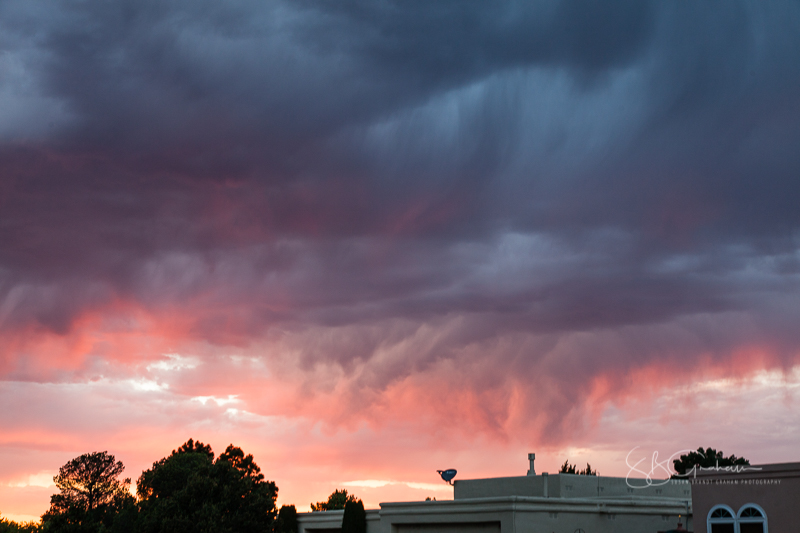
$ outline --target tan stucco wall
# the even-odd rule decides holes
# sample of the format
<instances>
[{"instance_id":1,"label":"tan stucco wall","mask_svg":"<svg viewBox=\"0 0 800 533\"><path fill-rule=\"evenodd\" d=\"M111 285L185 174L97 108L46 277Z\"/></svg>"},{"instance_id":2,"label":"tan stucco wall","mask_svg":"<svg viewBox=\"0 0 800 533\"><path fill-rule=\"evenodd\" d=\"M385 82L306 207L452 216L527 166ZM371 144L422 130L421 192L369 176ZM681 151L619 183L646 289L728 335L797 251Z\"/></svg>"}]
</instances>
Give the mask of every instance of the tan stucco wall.
<instances>
[{"instance_id":1,"label":"tan stucco wall","mask_svg":"<svg viewBox=\"0 0 800 533\"><path fill-rule=\"evenodd\" d=\"M756 470L737 473L725 472L700 472L692 484L693 504L696 517L694 531L698 533L707 533L706 519L710 510L716 505L728 505L736 514L745 504L755 504L763 508L767 516L768 531L775 533L800 531L800 521L797 517L800 504L800 463L785 463L779 464L752 465Z\"/></svg>"}]
</instances>

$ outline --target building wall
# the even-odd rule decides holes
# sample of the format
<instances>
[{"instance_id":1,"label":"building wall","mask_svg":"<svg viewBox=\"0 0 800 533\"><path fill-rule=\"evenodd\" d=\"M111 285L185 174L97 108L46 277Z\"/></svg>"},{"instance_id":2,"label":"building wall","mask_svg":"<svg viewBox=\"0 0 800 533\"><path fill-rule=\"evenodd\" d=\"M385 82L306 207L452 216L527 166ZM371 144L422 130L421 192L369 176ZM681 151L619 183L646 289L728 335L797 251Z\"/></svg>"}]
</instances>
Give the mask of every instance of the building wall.
<instances>
[{"instance_id":1,"label":"building wall","mask_svg":"<svg viewBox=\"0 0 800 533\"><path fill-rule=\"evenodd\" d=\"M553 498L508 496L503 497L427 502L395 502L381 504L381 509L368 511L368 533L452 533L459 531L470 533L517 533L521 532L572 533L579 528L592 533L654 533L675 528L678 522L678 516L685 513L685 503L676 499L652 498L627 499L597 498ZM319 513L301 513L298 517L301 533L331 533L341 528L342 510Z\"/></svg>"},{"instance_id":2,"label":"building wall","mask_svg":"<svg viewBox=\"0 0 800 533\"><path fill-rule=\"evenodd\" d=\"M549 476L516 476L514 477L507 477L483 479L459 480L454 481L454 500L508 496L518 496L541 497L544 493L544 479ZM556 483L547 484L555 487Z\"/></svg>"},{"instance_id":3,"label":"building wall","mask_svg":"<svg viewBox=\"0 0 800 533\"><path fill-rule=\"evenodd\" d=\"M685 506L680 502L672 502L657 500L635 501L631 500L593 499L575 499L550 500L546 502L518 502L518 511L515 516L515 532L554 532L571 533L579 529L594 533L653 533L676 528L679 521L685 524Z\"/></svg>"},{"instance_id":4,"label":"building wall","mask_svg":"<svg viewBox=\"0 0 800 533\"><path fill-rule=\"evenodd\" d=\"M695 521L694 532L699 533L708 533L706 519L711 509L717 505L728 505L736 514L745 504L756 504L766 512L768 531L772 533L795 532L800 531L800 519L797 514L800 503L800 463L784 463L780 464L751 465L761 470L751 470L739 473L725 472L699 472L693 481L692 488L693 507L695 512Z\"/></svg>"},{"instance_id":5,"label":"building wall","mask_svg":"<svg viewBox=\"0 0 800 533\"><path fill-rule=\"evenodd\" d=\"M401 524L394 526L391 533L457 533L461 532L466 533L501 533L501 524L498 522L491 522L487 523L472 523L450 524Z\"/></svg>"},{"instance_id":6,"label":"building wall","mask_svg":"<svg viewBox=\"0 0 800 533\"><path fill-rule=\"evenodd\" d=\"M434 532L468 531L472 533L484 532L503 533L513 531L514 508L508 504L508 498L496 498L488 500L471 500L460 502L452 501L400 502L383 503L380 510L381 522L380 533L397 533L405 531L413 531L416 526L418 531Z\"/></svg>"},{"instance_id":7,"label":"building wall","mask_svg":"<svg viewBox=\"0 0 800 533\"><path fill-rule=\"evenodd\" d=\"M298 513L298 533L340 533L344 514L344 510L338 510L334 511L327 511L303 513ZM367 533L380 533L380 511L376 509L371 509L366 511L367 519Z\"/></svg>"},{"instance_id":8,"label":"building wall","mask_svg":"<svg viewBox=\"0 0 800 533\"><path fill-rule=\"evenodd\" d=\"M523 476L466 480L458 480L454 482L454 500L503 496L517 496L563 498L615 497L634 498L647 497L654 498L673 498L691 501L691 485L682 480L669 480L650 482L644 479L601 476L589 476L569 474L544 474L535 476Z\"/></svg>"}]
</instances>

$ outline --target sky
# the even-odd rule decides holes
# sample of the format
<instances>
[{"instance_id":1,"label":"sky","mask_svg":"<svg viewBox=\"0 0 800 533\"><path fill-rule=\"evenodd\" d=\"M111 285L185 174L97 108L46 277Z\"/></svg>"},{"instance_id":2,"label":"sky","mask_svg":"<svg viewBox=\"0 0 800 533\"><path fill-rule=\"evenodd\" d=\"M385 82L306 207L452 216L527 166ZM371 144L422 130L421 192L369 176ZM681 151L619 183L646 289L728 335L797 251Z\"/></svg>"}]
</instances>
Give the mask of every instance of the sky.
<instances>
[{"instance_id":1,"label":"sky","mask_svg":"<svg viewBox=\"0 0 800 533\"><path fill-rule=\"evenodd\" d=\"M218 454L231 442L244 449L279 487L278 502L303 509L344 487L373 508L386 501L453 498L435 470L456 467L460 479L526 474L528 452L537 452L537 471L555 472L564 461L590 463L604 475L627 475L629 453L647 459L708 445L762 463L800 460L800 10L798 2L522 2L343 0L57 2L9 0L0 3L0 513L17 520L37 519L47 509L57 468L84 452L107 451L122 460L131 479L190 438L211 444Z\"/></svg>"}]
</instances>

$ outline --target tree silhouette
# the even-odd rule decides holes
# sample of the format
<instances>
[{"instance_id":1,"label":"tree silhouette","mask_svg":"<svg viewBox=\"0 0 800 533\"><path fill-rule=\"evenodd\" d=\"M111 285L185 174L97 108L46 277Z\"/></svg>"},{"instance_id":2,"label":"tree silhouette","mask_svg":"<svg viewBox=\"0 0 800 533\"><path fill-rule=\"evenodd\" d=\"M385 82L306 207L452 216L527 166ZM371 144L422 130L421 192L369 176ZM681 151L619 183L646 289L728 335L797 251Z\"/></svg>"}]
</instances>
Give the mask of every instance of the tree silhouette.
<instances>
[{"instance_id":1,"label":"tree silhouette","mask_svg":"<svg viewBox=\"0 0 800 533\"><path fill-rule=\"evenodd\" d=\"M739 466L750 465L749 460L733 455L725 457L722 451L718 451L710 447L705 449L701 447L696 450L682 456L672 462L676 473L673 477L686 477L701 468Z\"/></svg>"},{"instance_id":2,"label":"tree silhouette","mask_svg":"<svg viewBox=\"0 0 800 533\"><path fill-rule=\"evenodd\" d=\"M60 492L51 496L51 507L42 517L43 529L47 531L96 531L102 523L109 525L113 520L115 514L122 508L133 504L133 497L129 491L130 479L118 479L124 468L122 461L116 461L114 456L104 451L85 454L70 461L59 469L59 473L53 479Z\"/></svg>"},{"instance_id":3,"label":"tree silhouette","mask_svg":"<svg viewBox=\"0 0 800 533\"><path fill-rule=\"evenodd\" d=\"M217 533L264 533L272 531L277 513L275 505L278 489L274 482L264 480L264 476L250 454L246 454L239 448L231 445L215 460L210 446L190 440L167 457L160 460L142 474L137 482L137 489L141 500L137 528L142 533L167 533L180 532Z\"/></svg>"},{"instance_id":4,"label":"tree silhouette","mask_svg":"<svg viewBox=\"0 0 800 533\"><path fill-rule=\"evenodd\" d=\"M341 529L342 533L366 533L366 513L362 502L360 499L355 501L347 501L345 505L342 525Z\"/></svg>"},{"instance_id":5,"label":"tree silhouette","mask_svg":"<svg viewBox=\"0 0 800 533\"><path fill-rule=\"evenodd\" d=\"M282 505L279 511L275 528L277 533L297 533L298 531L297 511L295 505Z\"/></svg>"},{"instance_id":6,"label":"tree silhouette","mask_svg":"<svg viewBox=\"0 0 800 533\"><path fill-rule=\"evenodd\" d=\"M577 465L571 465L567 459L561 467L559 473L597 476L597 471L592 469L588 461L586 468L582 470L577 470Z\"/></svg>"},{"instance_id":7,"label":"tree silhouette","mask_svg":"<svg viewBox=\"0 0 800 533\"><path fill-rule=\"evenodd\" d=\"M214 459L214 453L210 445L204 444L199 441L196 442L191 438L176 450L173 450L171 456L173 456L182 453L196 453L205 455L212 460Z\"/></svg>"},{"instance_id":8,"label":"tree silhouette","mask_svg":"<svg viewBox=\"0 0 800 533\"><path fill-rule=\"evenodd\" d=\"M52 497L61 505L74 505L90 510L112 502L115 498L127 493L130 483L130 479L121 480L117 479L124 469L122 461L115 461L115 457L105 452L86 454L72 460L60 468L58 475L53 478L56 486L61 491L59 495Z\"/></svg>"},{"instance_id":9,"label":"tree silhouette","mask_svg":"<svg viewBox=\"0 0 800 533\"><path fill-rule=\"evenodd\" d=\"M311 503L311 507L312 511L319 511L342 510L348 502L361 501L353 495L349 495L346 489L341 490L337 489L328 497L328 500L324 502Z\"/></svg>"},{"instance_id":10,"label":"tree silhouette","mask_svg":"<svg viewBox=\"0 0 800 533\"><path fill-rule=\"evenodd\" d=\"M4 518L0 515L0 533L37 533L40 529L38 524L34 522L19 523Z\"/></svg>"}]
</instances>

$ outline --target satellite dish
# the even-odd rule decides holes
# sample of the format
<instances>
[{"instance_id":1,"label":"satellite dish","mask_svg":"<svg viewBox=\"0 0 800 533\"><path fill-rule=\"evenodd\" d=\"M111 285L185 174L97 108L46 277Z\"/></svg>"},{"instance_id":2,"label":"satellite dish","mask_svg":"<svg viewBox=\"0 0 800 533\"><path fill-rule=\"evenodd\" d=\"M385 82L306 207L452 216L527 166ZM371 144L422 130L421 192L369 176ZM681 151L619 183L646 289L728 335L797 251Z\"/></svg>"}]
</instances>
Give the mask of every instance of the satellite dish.
<instances>
[{"instance_id":1,"label":"satellite dish","mask_svg":"<svg viewBox=\"0 0 800 533\"><path fill-rule=\"evenodd\" d=\"M457 474L457 469L448 469L446 470L437 470L443 480L452 486L452 480Z\"/></svg>"}]
</instances>

